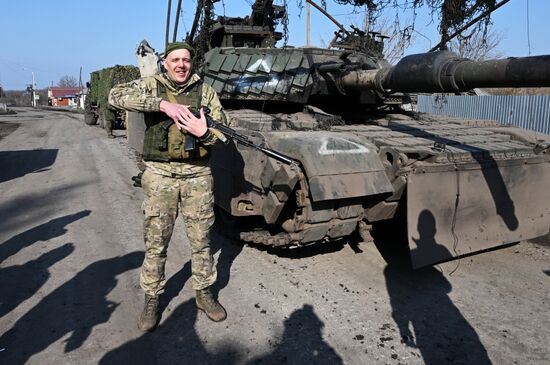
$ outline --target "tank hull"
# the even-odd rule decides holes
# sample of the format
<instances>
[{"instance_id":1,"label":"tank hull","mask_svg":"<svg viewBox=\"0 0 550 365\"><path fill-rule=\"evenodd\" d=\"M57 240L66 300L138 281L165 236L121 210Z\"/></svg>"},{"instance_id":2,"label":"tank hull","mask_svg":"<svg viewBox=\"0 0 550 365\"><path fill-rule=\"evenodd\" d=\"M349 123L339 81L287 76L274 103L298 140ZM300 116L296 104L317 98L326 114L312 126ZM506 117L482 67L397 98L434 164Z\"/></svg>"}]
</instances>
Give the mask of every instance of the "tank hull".
<instances>
[{"instance_id":1,"label":"tank hull","mask_svg":"<svg viewBox=\"0 0 550 365\"><path fill-rule=\"evenodd\" d=\"M417 268L546 234L550 226L549 191L544 186L550 177L550 155L534 152L535 142L523 140L495 122L466 120L431 115L409 114L380 114L355 124L331 126L330 130L319 130L309 118L316 118L310 113L294 113L282 123L280 115L248 110L228 110L232 126L255 140L279 151L299 162L299 166L289 167L246 147L231 145L214 154L212 162L216 182L231 176L232 183L215 191L218 205L230 215L256 224L249 225L237 224L239 239L262 245L292 247L342 239L357 231L368 238L369 229L378 222L396 218L404 211L412 262ZM310 129L296 131L296 125Z\"/></svg>"}]
</instances>

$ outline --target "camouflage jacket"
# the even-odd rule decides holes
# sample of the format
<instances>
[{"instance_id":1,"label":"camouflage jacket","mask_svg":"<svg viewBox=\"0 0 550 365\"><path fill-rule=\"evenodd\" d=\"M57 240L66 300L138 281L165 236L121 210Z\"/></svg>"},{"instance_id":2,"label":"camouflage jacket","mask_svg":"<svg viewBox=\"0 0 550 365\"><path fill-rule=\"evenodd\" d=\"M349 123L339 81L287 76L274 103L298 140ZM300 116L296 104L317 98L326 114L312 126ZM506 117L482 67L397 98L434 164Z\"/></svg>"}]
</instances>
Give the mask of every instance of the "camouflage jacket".
<instances>
[{"instance_id":1,"label":"camouflage jacket","mask_svg":"<svg viewBox=\"0 0 550 365\"><path fill-rule=\"evenodd\" d=\"M117 108L135 112L156 112L160 111L160 103L163 99L158 96L158 81L153 77L145 77L130 82L116 85L111 89L109 96L109 102L112 106ZM196 165L184 162L161 162L145 161L145 165L155 173L168 176L196 176L209 174L210 170L208 165ZM210 85L203 84L202 89L202 105L207 106L210 110L210 116L215 120L226 123L226 118L219 100L216 93ZM165 85L168 91L176 96L189 90L192 85L198 82L202 82L200 78L197 74L192 74L188 81L184 84L180 85L176 84L167 77L165 74L160 75L166 80ZM210 139L201 142L205 145L212 145L218 142L218 137L219 133L212 133Z\"/></svg>"}]
</instances>

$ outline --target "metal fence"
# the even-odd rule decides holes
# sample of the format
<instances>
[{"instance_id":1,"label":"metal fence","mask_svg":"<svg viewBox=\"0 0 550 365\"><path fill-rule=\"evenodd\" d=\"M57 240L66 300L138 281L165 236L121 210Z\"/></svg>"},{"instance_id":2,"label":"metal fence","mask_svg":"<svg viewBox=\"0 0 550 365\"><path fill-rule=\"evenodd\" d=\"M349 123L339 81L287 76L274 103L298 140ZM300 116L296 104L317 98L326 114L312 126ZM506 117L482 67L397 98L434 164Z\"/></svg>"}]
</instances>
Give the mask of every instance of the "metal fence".
<instances>
[{"instance_id":1,"label":"metal fence","mask_svg":"<svg viewBox=\"0 0 550 365\"><path fill-rule=\"evenodd\" d=\"M550 134L550 95L516 96L458 96L436 95L418 95L417 111L435 114L441 114L465 118L478 119L487 119L499 121L501 123L529 129L548 134Z\"/></svg>"}]
</instances>

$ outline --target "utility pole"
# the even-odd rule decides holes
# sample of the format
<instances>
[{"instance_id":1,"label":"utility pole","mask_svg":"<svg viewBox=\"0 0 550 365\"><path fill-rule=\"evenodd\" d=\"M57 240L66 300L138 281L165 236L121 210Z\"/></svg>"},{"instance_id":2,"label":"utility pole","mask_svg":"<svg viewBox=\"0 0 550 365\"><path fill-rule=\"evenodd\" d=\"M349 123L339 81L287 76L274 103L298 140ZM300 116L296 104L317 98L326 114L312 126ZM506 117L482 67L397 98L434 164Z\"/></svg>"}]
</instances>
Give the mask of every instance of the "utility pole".
<instances>
[{"instance_id":1,"label":"utility pole","mask_svg":"<svg viewBox=\"0 0 550 365\"><path fill-rule=\"evenodd\" d=\"M311 45L310 40L310 5L308 1L306 4L306 47L308 47L308 49Z\"/></svg>"},{"instance_id":2,"label":"utility pole","mask_svg":"<svg viewBox=\"0 0 550 365\"><path fill-rule=\"evenodd\" d=\"M32 77L32 83L27 89L31 94L31 105L32 107L36 107L37 106L36 102L36 98L35 89L36 89L35 82L35 78L34 73L35 72L31 71Z\"/></svg>"},{"instance_id":3,"label":"utility pole","mask_svg":"<svg viewBox=\"0 0 550 365\"><path fill-rule=\"evenodd\" d=\"M81 91L83 85L82 84L82 66L80 67L79 76L79 82L78 86Z\"/></svg>"}]
</instances>

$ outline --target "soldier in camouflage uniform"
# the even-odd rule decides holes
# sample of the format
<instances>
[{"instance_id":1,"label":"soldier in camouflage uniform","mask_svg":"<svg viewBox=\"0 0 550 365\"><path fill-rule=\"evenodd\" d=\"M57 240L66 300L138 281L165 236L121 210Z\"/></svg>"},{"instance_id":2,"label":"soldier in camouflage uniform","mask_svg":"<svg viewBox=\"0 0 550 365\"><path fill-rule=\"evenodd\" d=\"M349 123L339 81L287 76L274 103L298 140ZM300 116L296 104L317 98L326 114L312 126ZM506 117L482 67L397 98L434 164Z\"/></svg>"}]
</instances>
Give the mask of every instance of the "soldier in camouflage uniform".
<instances>
[{"instance_id":1,"label":"soldier in camouflage uniform","mask_svg":"<svg viewBox=\"0 0 550 365\"><path fill-rule=\"evenodd\" d=\"M145 305L137 324L141 330L150 331L155 328L160 318L159 309L159 296L163 293L165 285L165 266L167 250L178 211L182 214L191 248L192 284L196 292L196 305L213 321L223 321L226 317L226 311L213 296L210 288L216 279L216 270L210 250L210 231L214 221L213 204L213 180L208 161L209 147L225 137L216 130L208 128L201 106L208 106L212 119L226 121L217 95L209 85L203 84L198 75L192 72L193 49L186 42L177 42L167 45L163 61L166 73L144 78L113 87L109 96L110 105L130 111L145 112L146 130L144 139L143 158L146 167L142 177L145 199L143 203L144 223L145 258L141 270L140 283L145 293ZM195 143L195 149L186 148L192 136ZM200 111L200 119L191 113L192 109Z\"/></svg>"}]
</instances>

